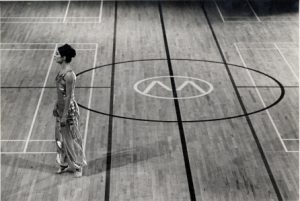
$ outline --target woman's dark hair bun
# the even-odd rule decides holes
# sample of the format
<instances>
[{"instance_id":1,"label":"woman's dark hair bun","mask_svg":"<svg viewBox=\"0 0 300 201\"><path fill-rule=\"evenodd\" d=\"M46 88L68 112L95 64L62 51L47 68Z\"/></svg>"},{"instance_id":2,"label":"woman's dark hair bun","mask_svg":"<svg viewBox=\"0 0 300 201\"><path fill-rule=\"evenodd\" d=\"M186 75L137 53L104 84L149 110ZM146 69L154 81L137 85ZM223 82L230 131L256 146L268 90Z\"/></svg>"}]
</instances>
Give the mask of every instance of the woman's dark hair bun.
<instances>
[{"instance_id":1,"label":"woman's dark hair bun","mask_svg":"<svg viewBox=\"0 0 300 201\"><path fill-rule=\"evenodd\" d=\"M76 52L75 49L71 48L73 49L70 49L70 53L72 57L75 57L76 56Z\"/></svg>"},{"instance_id":2,"label":"woman's dark hair bun","mask_svg":"<svg viewBox=\"0 0 300 201\"><path fill-rule=\"evenodd\" d=\"M64 57L64 56L66 57L66 61L67 63L71 62L72 58L76 56L76 50L69 45L70 44L66 44L58 48L58 50L61 56Z\"/></svg>"}]
</instances>

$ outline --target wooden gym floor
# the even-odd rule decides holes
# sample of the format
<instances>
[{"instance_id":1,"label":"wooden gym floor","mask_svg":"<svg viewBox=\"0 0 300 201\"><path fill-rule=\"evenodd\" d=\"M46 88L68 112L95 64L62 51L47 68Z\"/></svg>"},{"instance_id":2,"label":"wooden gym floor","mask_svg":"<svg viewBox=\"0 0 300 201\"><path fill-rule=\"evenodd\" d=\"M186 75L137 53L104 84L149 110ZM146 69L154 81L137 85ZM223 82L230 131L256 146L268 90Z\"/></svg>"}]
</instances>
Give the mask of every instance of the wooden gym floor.
<instances>
[{"instance_id":1,"label":"wooden gym floor","mask_svg":"<svg viewBox=\"0 0 300 201\"><path fill-rule=\"evenodd\" d=\"M299 62L298 57L299 37L299 17L296 5L287 6L269 1L245 1L181 2L132 1L128 2L99 1L1 2L1 201L8 201L174 201L269 201L276 200L295 201L299 199ZM54 79L60 67L52 60L55 49L66 42L77 48L77 56L71 64L78 75L76 97L81 106L80 126L88 163L82 178L76 179L70 174L56 175L53 107L56 97Z\"/></svg>"}]
</instances>

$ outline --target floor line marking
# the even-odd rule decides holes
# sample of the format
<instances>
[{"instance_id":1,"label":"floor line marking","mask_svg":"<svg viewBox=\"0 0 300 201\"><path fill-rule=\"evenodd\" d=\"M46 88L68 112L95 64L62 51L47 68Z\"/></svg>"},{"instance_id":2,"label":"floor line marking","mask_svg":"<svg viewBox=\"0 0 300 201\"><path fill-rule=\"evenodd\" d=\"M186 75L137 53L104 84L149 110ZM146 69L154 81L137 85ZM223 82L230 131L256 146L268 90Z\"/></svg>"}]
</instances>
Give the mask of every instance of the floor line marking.
<instances>
[{"instance_id":1,"label":"floor line marking","mask_svg":"<svg viewBox=\"0 0 300 201\"><path fill-rule=\"evenodd\" d=\"M177 93L176 88L176 84L175 82L173 69L171 59L166 30L164 19L163 11L162 7L161 2L158 2L159 12L160 19L164 45L166 57L167 57L167 61L172 91L173 97L174 97L173 101L175 109L177 122L178 129L179 133L178 133L180 138L181 150L184 162L184 164L186 176L191 201L196 201L196 196L192 173L188 151L188 145L187 145L185 133L184 128L182 121L182 119L179 102Z\"/></svg>"},{"instance_id":2,"label":"floor line marking","mask_svg":"<svg viewBox=\"0 0 300 201\"><path fill-rule=\"evenodd\" d=\"M291 71L293 75L296 79L298 82L299 84L299 79L297 75L293 69L293 68L287 60L285 56L283 54L275 42L274 44L275 46L280 55L284 60L287 65Z\"/></svg>"},{"instance_id":3,"label":"floor line marking","mask_svg":"<svg viewBox=\"0 0 300 201\"><path fill-rule=\"evenodd\" d=\"M223 22L223 23L232 22L230 23L235 22L262 22L259 17L258 17L256 13L251 5L248 0L247 1L249 6L251 10L255 16L257 20L253 21L255 20L251 20L251 18L252 17L237 17L239 16L233 17L226 17L229 18L235 19L242 18L249 18L250 20L243 20L245 21L241 20L236 21L232 20L225 20L223 15L217 3L216 2L215 0L214 2L215 4L219 14Z\"/></svg>"},{"instance_id":4,"label":"floor line marking","mask_svg":"<svg viewBox=\"0 0 300 201\"><path fill-rule=\"evenodd\" d=\"M215 0L214 2L221 18L224 24L225 21L223 16L220 10L218 5L217 4Z\"/></svg>"},{"instance_id":5,"label":"floor line marking","mask_svg":"<svg viewBox=\"0 0 300 201\"><path fill-rule=\"evenodd\" d=\"M45 89L46 88L42 88L41 92L36 109L34 115L29 132L24 149L23 153L24 152L25 153L27 149L30 138L32 134L33 127L36 120L37 115L41 102ZM48 72L47 72L43 86L44 87L45 87L48 79L48 77L50 73L52 65L54 60L54 56L57 48L57 43L54 49L53 54L54 55L52 55L50 64L48 68Z\"/></svg>"},{"instance_id":6,"label":"floor line marking","mask_svg":"<svg viewBox=\"0 0 300 201\"><path fill-rule=\"evenodd\" d=\"M38 87L34 87L34 86L32 87L28 86L30 87L26 86L22 87L23 86L1 86L0 88L3 89L34 89L41 88L52 89L56 89L56 87L54 86ZM104 89L108 89L112 87L106 86L98 86L100 87L94 86L93 87L87 86L78 86L75 88L82 88L80 89L91 88Z\"/></svg>"},{"instance_id":7,"label":"floor line marking","mask_svg":"<svg viewBox=\"0 0 300 201\"><path fill-rule=\"evenodd\" d=\"M46 22L40 21L32 22L28 22L20 21L22 22L5 21L0 21L0 23L7 24L35 24L33 23L40 24L59 24L63 23L68 24L99 24L99 22L98 21L92 22L78 22L80 21L74 22L71 21L67 22L58 22L60 21L54 22ZM283 22L288 23L293 22L297 23L299 21L263 21L259 22L256 20L229 20L223 21L223 19L221 20L225 23L246 23L244 22L251 23L262 23L275 22L279 23ZM97 17L93 18L95 19L99 18Z\"/></svg>"},{"instance_id":8,"label":"floor line marking","mask_svg":"<svg viewBox=\"0 0 300 201\"><path fill-rule=\"evenodd\" d=\"M51 51L49 50L53 51L53 47L52 49L0 49L0 51L27 51L31 50L36 51L34 50L39 51L37 50L46 51ZM95 49L76 49L76 51L88 51L93 50Z\"/></svg>"},{"instance_id":9,"label":"floor line marking","mask_svg":"<svg viewBox=\"0 0 300 201\"><path fill-rule=\"evenodd\" d=\"M66 21L67 16L70 5L71 0L69 0L67 6L66 11L64 16L63 23L67 22Z\"/></svg>"},{"instance_id":10,"label":"floor line marking","mask_svg":"<svg viewBox=\"0 0 300 201\"><path fill-rule=\"evenodd\" d=\"M283 42L285 41L281 42L235 42L235 44L275 44L273 43L281 44L279 43L284 44L291 44L298 45L296 43L288 41Z\"/></svg>"},{"instance_id":11,"label":"floor line marking","mask_svg":"<svg viewBox=\"0 0 300 201\"><path fill-rule=\"evenodd\" d=\"M15 45L18 44L16 45L25 44L33 44L31 45L37 44L41 44L45 45L50 44L55 45L59 44L63 44L66 42L60 42L52 43L54 42L50 43L1 43L0 41L0 44L5 44L3 45L11 44ZM72 45L73 44L85 44L94 45L97 43L68 43Z\"/></svg>"},{"instance_id":12,"label":"floor line marking","mask_svg":"<svg viewBox=\"0 0 300 201\"><path fill-rule=\"evenodd\" d=\"M27 140L0 140L2 142L18 142L27 141ZM55 140L29 140L31 142L36 142L34 141L39 142L41 141L42 142L47 142L47 141L51 142L51 141L55 142Z\"/></svg>"},{"instance_id":13,"label":"floor line marking","mask_svg":"<svg viewBox=\"0 0 300 201\"><path fill-rule=\"evenodd\" d=\"M297 47L280 47L280 49L300 49Z\"/></svg>"},{"instance_id":14,"label":"floor line marking","mask_svg":"<svg viewBox=\"0 0 300 201\"><path fill-rule=\"evenodd\" d=\"M118 1L114 1L114 13L113 32L112 51L112 55L111 60L112 58L111 75L110 86L111 86L110 90L109 107L109 114L108 123L107 138L106 161L105 174L104 199L105 201L109 201L110 199L111 177L112 152L112 145L113 125L113 118L112 113L113 115L114 97L115 71L116 50L117 27L118 13Z\"/></svg>"},{"instance_id":15,"label":"floor line marking","mask_svg":"<svg viewBox=\"0 0 300 201\"><path fill-rule=\"evenodd\" d=\"M31 201L32 199L33 191L35 187L35 186L38 181L37 179L33 179L33 181L30 186L29 193L28 194L27 201Z\"/></svg>"},{"instance_id":16,"label":"floor line marking","mask_svg":"<svg viewBox=\"0 0 300 201\"><path fill-rule=\"evenodd\" d=\"M269 48L265 48L261 47L263 48L249 47L243 47L238 49L243 50L247 49L245 50L249 49L252 50L250 49L259 50L275 50L278 48L267 47ZM283 49L299 49L295 47L291 47L289 48L280 48Z\"/></svg>"},{"instance_id":17,"label":"floor line marking","mask_svg":"<svg viewBox=\"0 0 300 201\"><path fill-rule=\"evenodd\" d=\"M239 88L280 88L280 86L264 86L258 85L260 86L236 86ZM282 86L285 88L297 88L300 86ZM1 86L0 88L2 88Z\"/></svg>"},{"instance_id":18,"label":"floor line marking","mask_svg":"<svg viewBox=\"0 0 300 201\"><path fill-rule=\"evenodd\" d=\"M74 22L70 21L72 22L43 22L39 21L33 22L10 22L0 21L0 23L7 24L36 24L34 23L39 24L59 24L63 23L68 24L91 24L95 23L93 24L98 24L99 22ZM96 17L95 19L97 19Z\"/></svg>"},{"instance_id":19,"label":"floor line marking","mask_svg":"<svg viewBox=\"0 0 300 201\"><path fill-rule=\"evenodd\" d=\"M64 17L65 16L55 17L47 16L49 17L0 17L0 19L63 19ZM98 17L89 17L85 16L83 17L79 17L73 16L75 17L66 17L69 18L73 18L88 19L98 19Z\"/></svg>"},{"instance_id":20,"label":"floor line marking","mask_svg":"<svg viewBox=\"0 0 300 201\"><path fill-rule=\"evenodd\" d=\"M253 20L252 19L250 16L226 16L226 18L230 20L233 19L249 19L249 21L255 21ZM255 20L256 22L258 21L256 20Z\"/></svg>"},{"instance_id":21,"label":"floor line marking","mask_svg":"<svg viewBox=\"0 0 300 201\"><path fill-rule=\"evenodd\" d=\"M40 16L42 17L28 17L22 16L20 17L16 16L14 17L0 17L0 19L49 19L47 18L51 19L55 19L60 18L58 19L65 18L63 16L57 17L50 17L52 16L44 17Z\"/></svg>"},{"instance_id":22,"label":"floor line marking","mask_svg":"<svg viewBox=\"0 0 300 201\"><path fill-rule=\"evenodd\" d=\"M33 17L27 16L29 17L24 16L18 17L19 16L15 16L13 17L0 17L0 19L62 19L65 17L63 16L55 17L51 16L47 16ZM289 21L286 19L284 20L266 20L261 22L297 22L299 21L293 20ZM69 18L90 19L99 19L99 15L98 17L90 17L86 16L80 17L74 16L72 17L66 17ZM226 18L238 19L239 18L249 18L251 17L237 16L233 16L229 17L227 16ZM264 19L269 19L266 17L258 17ZM250 21L254 22L258 22L256 21L250 20ZM102 2L103 4L103 0L101 0ZM214 3L216 3L215 1Z\"/></svg>"},{"instance_id":23,"label":"floor line marking","mask_svg":"<svg viewBox=\"0 0 300 201\"><path fill-rule=\"evenodd\" d=\"M36 50L47 51L51 51L49 50L53 51L53 49L0 49L2 51L23 51L34 50L32 51Z\"/></svg>"},{"instance_id":24,"label":"floor line marking","mask_svg":"<svg viewBox=\"0 0 300 201\"><path fill-rule=\"evenodd\" d=\"M103 4L103 0L101 0L100 9L99 14L99 18L98 16L99 21L97 22L101 23L102 19L102 14Z\"/></svg>"},{"instance_id":25,"label":"floor line marking","mask_svg":"<svg viewBox=\"0 0 300 201\"><path fill-rule=\"evenodd\" d=\"M300 139L294 138L295 139L289 138L284 138L281 140L286 140L287 141L289 140L294 141L299 141Z\"/></svg>"},{"instance_id":26,"label":"floor line marking","mask_svg":"<svg viewBox=\"0 0 300 201\"><path fill-rule=\"evenodd\" d=\"M266 20L258 22L257 20L247 20L249 21L243 20L245 21L241 20L228 20L226 21L225 22L225 23L229 23L242 22L240 23L244 22L259 23L263 23L274 22L279 23L284 22L286 23L295 22L295 23L299 21L272 21Z\"/></svg>"},{"instance_id":27,"label":"floor line marking","mask_svg":"<svg viewBox=\"0 0 300 201\"><path fill-rule=\"evenodd\" d=\"M284 148L284 150L287 152L288 151L284 143L278 130L276 125L275 124L273 119L269 112L268 108L267 110L264 111L266 111L268 116L270 120L281 143ZM247 66L238 48L238 47L234 42L234 45L239 56L244 66L247 67ZM266 105L258 89L259 88L255 88L256 91L264 107L266 107ZM247 72L249 76L252 83L256 86L256 84L253 78L248 69L246 69Z\"/></svg>"},{"instance_id":28,"label":"floor line marking","mask_svg":"<svg viewBox=\"0 0 300 201\"><path fill-rule=\"evenodd\" d=\"M2 154L57 154L57 152L0 152Z\"/></svg>"},{"instance_id":29,"label":"floor line marking","mask_svg":"<svg viewBox=\"0 0 300 201\"><path fill-rule=\"evenodd\" d=\"M84 136L83 145L83 150L85 154L86 143L87 139L88 127L90 114L90 110L87 110L86 120ZM88 108L91 108L92 96L93 92L93 88L92 88L93 86L95 74L95 72L93 69L92 73L91 82L90 86L91 85L89 97L88 104ZM96 44L96 47L94 57L94 61L93 66L96 67L97 58L98 50L98 44Z\"/></svg>"},{"instance_id":30,"label":"floor line marking","mask_svg":"<svg viewBox=\"0 0 300 201\"><path fill-rule=\"evenodd\" d=\"M249 0L247 0L247 4L248 4L251 10L257 19L258 22L261 22L260 18L258 16L250 3Z\"/></svg>"}]
</instances>

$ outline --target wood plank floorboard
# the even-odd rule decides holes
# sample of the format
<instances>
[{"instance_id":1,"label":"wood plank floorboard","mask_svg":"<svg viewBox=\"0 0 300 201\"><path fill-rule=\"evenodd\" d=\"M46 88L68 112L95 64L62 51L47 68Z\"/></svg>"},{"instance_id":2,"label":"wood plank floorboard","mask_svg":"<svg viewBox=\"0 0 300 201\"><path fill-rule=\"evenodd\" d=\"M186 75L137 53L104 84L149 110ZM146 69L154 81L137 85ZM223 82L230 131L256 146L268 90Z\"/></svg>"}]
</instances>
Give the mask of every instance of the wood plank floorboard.
<instances>
[{"instance_id":1,"label":"wood plank floorboard","mask_svg":"<svg viewBox=\"0 0 300 201\"><path fill-rule=\"evenodd\" d=\"M26 141L25 140L23 141L1 141L1 152L23 152L25 145Z\"/></svg>"},{"instance_id":2,"label":"wood plank floorboard","mask_svg":"<svg viewBox=\"0 0 300 201\"><path fill-rule=\"evenodd\" d=\"M42 89L1 89L1 140L25 140L28 135L35 111L39 98Z\"/></svg>"},{"instance_id":3,"label":"wood plank floorboard","mask_svg":"<svg viewBox=\"0 0 300 201\"><path fill-rule=\"evenodd\" d=\"M241 53L248 50L253 51L251 55L243 57L246 54L242 54L243 59L246 60L245 64L250 67L260 69L264 72L273 76L282 82L285 86L292 84L298 85L297 81L284 61L276 52L277 58L273 57L274 42L281 51L286 48L290 48L291 55L295 55L298 50L294 45L299 42L298 33L299 33L297 21L274 22L252 23L227 23L219 24L220 20L214 14L218 11L213 11L213 7L207 7L209 16L211 19L214 29L227 60L230 63L243 64L235 46L232 44L236 43L236 46L251 45L251 48L245 49ZM281 194L284 200L297 200L299 196L298 183L297 183L299 175L298 168L292 168L298 166L299 156L297 153L285 153L283 147L266 112L261 112L250 117L253 126L265 153L268 161ZM291 90L286 88L287 93L285 98L277 105L270 109L270 114L275 116L274 121L278 123L277 119L279 110L283 107L287 107L285 115L290 121L281 117L280 126L278 126L280 133L284 133L288 132L290 136L298 136L299 134L296 123L299 119L292 108L299 111L295 105L295 99L299 96L292 91L297 91L297 88ZM245 105L247 110L251 110L261 104L258 97L258 94L251 90L251 95L249 94L250 90L243 90L239 89L240 93L244 95L247 100ZM243 75L243 71L231 69L232 73L237 85L252 86L254 85L247 76ZM277 98L278 90L274 89L260 89L262 97L268 103L273 102L275 95ZM291 56L287 57L284 53L283 55L291 65L299 62L297 57ZM255 51L262 52L270 52L270 55L263 61L260 59L262 55L254 54ZM270 81L259 79L257 85L265 83ZM272 69L264 67L274 65L277 61L277 66ZM261 65L255 65L254 62L260 62ZM287 164L290 164L290 169L286 169ZM281 72L275 73L275 68ZM259 77L253 77L257 82ZM293 17L298 18L296 12ZM274 27L281 27L282 29L277 29ZM284 34L283 29L288 33ZM289 185L293 183L296 185Z\"/></svg>"},{"instance_id":4,"label":"wood plank floorboard","mask_svg":"<svg viewBox=\"0 0 300 201\"><path fill-rule=\"evenodd\" d=\"M44 81L46 77L49 66L51 63L52 56L54 50L39 51L33 50L34 51L29 50L23 51L5 50L7 51L1 51L2 57L6 59L1 61L1 86L13 86L17 87L22 86L30 87L35 86L43 86Z\"/></svg>"},{"instance_id":5,"label":"wood plank floorboard","mask_svg":"<svg viewBox=\"0 0 300 201\"><path fill-rule=\"evenodd\" d=\"M253 0L252 2L251 0L251 5L256 13L260 18L263 21L298 21L299 17L297 6L297 2L291 2L287 4L283 2L263 2L255 0Z\"/></svg>"},{"instance_id":6,"label":"wood plank floorboard","mask_svg":"<svg viewBox=\"0 0 300 201\"><path fill-rule=\"evenodd\" d=\"M198 199L211 200L265 200L276 199L276 195L268 176L266 169L261 169L264 165L260 157L259 152L245 120L241 119L222 121L216 123L212 122L210 126L204 126L210 123L197 124L184 124L184 128L188 144L188 148L191 160L192 173L195 179L195 189ZM203 14L199 13L199 9L195 10L195 6L181 4L191 11L188 13L194 12L187 21L186 17L184 22L178 23L171 19L175 12L180 17L179 5L168 5L162 9L165 12L166 28L170 50L171 58L181 53L181 47L188 43L194 32L191 27L198 27L196 23L206 21ZM202 47L200 39L192 44L198 49L195 54L191 53L190 57L197 58L197 52L210 53L211 58L215 54L214 61L219 59L217 47L213 46ZM214 83L219 82L221 87L227 92L232 89L228 78L227 83L224 79L225 71L218 76L213 76L210 81L212 80L214 86L219 87ZM201 104L195 105L189 103L198 101L185 100L180 102L181 109L185 112L195 110L194 108L201 107ZM218 89L215 89L216 96L210 100L218 99L222 100L222 104L216 104L223 106L225 97L237 97L232 93L219 93ZM208 78L205 74L207 71L205 67L210 66L206 64L204 68L204 74L195 64L191 71L184 71L184 73L189 72L194 72L191 74ZM186 65L179 64L176 61L172 63L174 71L177 75L182 73L182 65L187 69ZM177 28L180 33L184 32L186 36L181 38L175 37ZM230 186L231 191L222 193L223 185ZM227 111L237 107L238 102L231 107L226 107ZM205 179L200 175L206 170L206 175L210 179ZM206 41L209 40L213 41L211 34L207 34ZM209 140L211 144L207 146L201 146L201 142L209 143ZM198 29L197 34L205 34L205 31ZM231 160L233 161L225 165L221 163L223 158L225 163ZM203 167L202 171L196 171L199 166ZM229 164L234 166L229 167L230 172L226 173ZM244 157L242 156L247 154L247 165ZM219 172L210 175L208 171ZM210 132L216 134L216 136L210 136ZM211 153L216 159L208 156ZM226 175L223 182L222 175ZM228 85L222 83L223 79ZM182 12L182 17L187 13ZM215 180L211 178L215 176ZM203 138L207 137L207 139L200 139ZM241 148L244 151L240 152ZM211 170L216 167L216 170ZM234 171L236 166L236 172Z\"/></svg>"},{"instance_id":7,"label":"wood plank floorboard","mask_svg":"<svg viewBox=\"0 0 300 201\"><path fill-rule=\"evenodd\" d=\"M73 1L75 2L71 2L70 5L67 17L93 17L98 18L99 16L100 11L101 1Z\"/></svg>"},{"instance_id":8,"label":"wood plank floorboard","mask_svg":"<svg viewBox=\"0 0 300 201\"><path fill-rule=\"evenodd\" d=\"M216 122L211 122L188 124L184 124L184 128L187 140L188 149L190 156L191 168L194 180L197 199L201 200L268 200L277 199L275 193L261 159L255 143L249 130L246 126L246 121L243 119L235 119Z\"/></svg>"},{"instance_id":9,"label":"wood plank floorboard","mask_svg":"<svg viewBox=\"0 0 300 201\"><path fill-rule=\"evenodd\" d=\"M283 55L285 57L292 69L298 77L299 79L299 60L298 55L299 49L296 47L295 49L292 45L292 47L281 47L283 48L279 47L279 48Z\"/></svg>"},{"instance_id":10,"label":"wood plank floorboard","mask_svg":"<svg viewBox=\"0 0 300 201\"><path fill-rule=\"evenodd\" d=\"M36 1L30 2L11 2L7 1L9 2L1 2L1 17L54 17L64 17L65 12L68 2L40 2ZM53 9L49 9L50 6Z\"/></svg>"},{"instance_id":11,"label":"wood plank floorboard","mask_svg":"<svg viewBox=\"0 0 300 201\"><path fill-rule=\"evenodd\" d=\"M112 156L111 185L110 200L185 200L189 199L189 195L181 149L177 145L179 142L179 136L176 124L167 124L143 122L136 122L125 120L113 119L112 142L112 153L122 151L122 155ZM121 2L117 4L119 9L118 15L116 51L116 61L130 59L165 58L165 54L157 4L156 2L144 2L138 3L134 2ZM138 80L159 75L168 75L168 70L166 62L142 62L135 64L126 64L121 68L117 66L115 76L115 94L114 111L120 114L126 114L130 110L136 110L137 118L141 115L151 118L169 118L172 120L176 117L173 103L165 100L147 99L141 95L133 92L132 85ZM133 74L136 80L130 80L128 76ZM132 105L129 101L135 101L136 103ZM127 105L123 105L125 101Z\"/></svg>"},{"instance_id":12,"label":"wood plank floorboard","mask_svg":"<svg viewBox=\"0 0 300 201\"><path fill-rule=\"evenodd\" d=\"M299 39L298 35L299 35L298 25L297 21L273 22L252 23L250 22L223 23L215 6L212 4L206 7L208 15L212 22L212 24L228 63L243 65L240 56L237 51L236 46L239 48L242 58L248 67L256 69L273 76L285 85L294 84L298 85L297 81L294 77L287 65L274 46L274 42L278 46L281 52L286 48L291 48L288 52L294 52L288 55L284 54L283 55L292 66L298 63L298 58L290 55L296 55L298 51L297 46ZM236 68L230 67L231 71L233 75L237 85L242 85L246 86L253 85L246 71ZM275 85L267 80L269 79L264 80L258 75L251 73L258 85L265 83ZM267 58L265 55L265 61L262 60L262 53L270 52ZM278 73L281 69L286 69L284 72ZM280 27L283 29L278 29L275 27ZM244 54L246 50L249 54ZM278 64L275 62L281 62ZM297 72L299 71L295 70L293 71Z\"/></svg>"},{"instance_id":13,"label":"wood plank floorboard","mask_svg":"<svg viewBox=\"0 0 300 201\"><path fill-rule=\"evenodd\" d=\"M206 16L200 2L110 1L97 1L33 2L1 2L1 42L0 46L1 52L1 108L1 153L1 180L1 200L10 201L156 201L261 201L280 200L274 187L275 182L284 201L296 201L299 197L299 145L299 107L298 103L299 67L299 14L291 9L256 0L235 3L218 1L205 3ZM55 160L54 127L55 120L51 115L56 96L55 80L59 67L54 61L50 66L55 46L70 43L78 52L72 63L75 72L79 73L97 66L103 66L77 76L76 100L85 107L90 107L94 112L81 108L80 129L83 139L88 166L83 169L83 177L75 179L73 173L55 174L57 167ZM271 75L285 86L285 96L279 103L268 110L251 115L248 120L244 117L215 121L195 123L175 122L179 119L187 121L222 118L243 114L242 101L248 113L263 108L262 98L267 106L272 104L280 94L279 86L266 76L250 71L251 79L248 71L244 68L228 65L229 70L236 85L233 85L223 62L222 53L226 62L249 67ZM27 153L12 153L23 152L42 89L44 92L28 144ZM190 78L174 77L177 97L202 96L174 101L170 75L191 77ZM43 86L49 66L51 67L45 90ZM192 198L191 183L196 199ZM144 121L132 121L133 117ZM253 126L252 132L249 126L250 120ZM192 61L192 59L213 61ZM269 179L273 174L275 181ZM191 179L187 174L191 170ZM258 149L258 142L263 149ZM241 97L238 101L237 91ZM266 166L270 167L269 173Z\"/></svg>"},{"instance_id":14,"label":"wood plank floorboard","mask_svg":"<svg viewBox=\"0 0 300 201\"><path fill-rule=\"evenodd\" d=\"M240 50L241 56L246 64L248 66L259 71L264 72L280 81L284 86L297 86L299 83L297 79L298 76L290 70L284 59L276 49L248 49L244 50ZM252 76L256 85L266 86L270 85L274 85L274 81L269 79L265 79L265 77L252 72L251 71L251 76Z\"/></svg>"},{"instance_id":15,"label":"wood plank floorboard","mask_svg":"<svg viewBox=\"0 0 300 201\"><path fill-rule=\"evenodd\" d=\"M298 88L286 88L285 91L285 96L282 101L275 106L269 109L270 114L274 120L275 123L278 128L282 138L285 139L299 139L299 132L298 134L299 128L298 121L299 117L299 113L296 111L299 111L298 98L299 100ZM278 89L274 88L270 89L260 89L260 92L264 101L267 105L270 105L278 96L279 98L280 93ZM257 93L252 93L255 94L255 100L258 100Z\"/></svg>"},{"instance_id":16,"label":"wood plank floorboard","mask_svg":"<svg viewBox=\"0 0 300 201\"><path fill-rule=\"evenodd\" d=\"M139 122L133 123L127 120L114 120L112 153L117 152L123 153L112 156L111 189L110 200L157 200L161 201L170 200L189 200L189 195L187 181L181 150L179 136L176 124L166 124L143 122Z\"/></svg>"}]
</instances>

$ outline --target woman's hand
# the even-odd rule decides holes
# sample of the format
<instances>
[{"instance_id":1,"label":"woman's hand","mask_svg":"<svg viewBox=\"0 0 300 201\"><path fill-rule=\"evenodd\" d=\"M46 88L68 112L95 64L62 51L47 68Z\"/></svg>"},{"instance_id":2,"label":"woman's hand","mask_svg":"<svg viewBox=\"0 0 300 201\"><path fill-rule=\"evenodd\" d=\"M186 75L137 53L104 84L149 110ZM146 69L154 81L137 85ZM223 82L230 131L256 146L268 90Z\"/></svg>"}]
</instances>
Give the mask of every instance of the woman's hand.
<instances>
[{"instance_id":1,"label":"woman's hand","mask_svg":"<svg viewBox=\"0 0 300 201\"><path fill-rule=\"evenodd\" d=\"M67 120L67 118L63 116L60 121L60 123L61 127L62 127L66 126Z\"/></svg>"},{"instance_id":2,"label":"woman's hand","mask_svg":"<svg viewBox=\"0 0 300 201\"><path fill-rule=\"evenodd\" d=\"M53 111L53 116L55 117L59 117L59 115L57 111L57 104L55 104Z\"/></svg>"}]
</instances>

